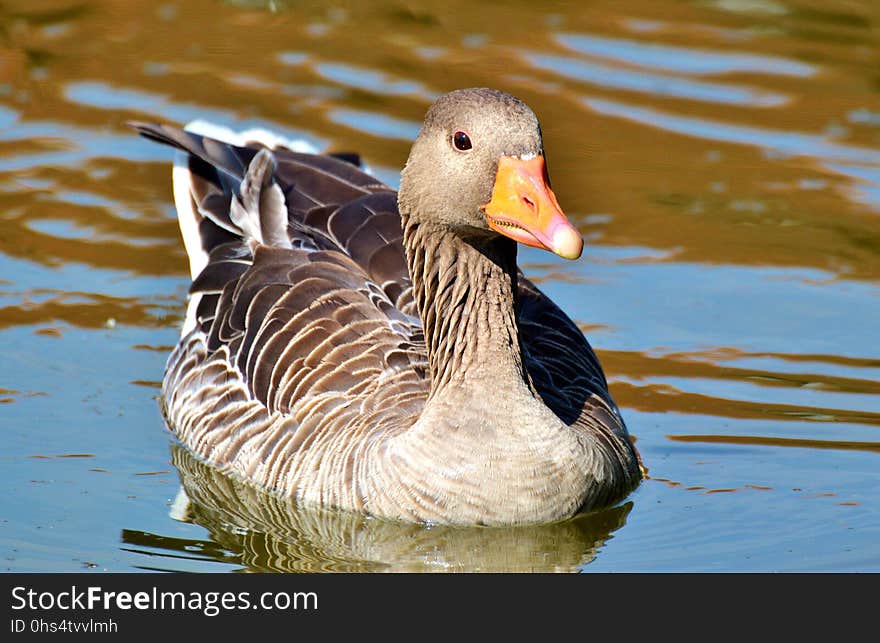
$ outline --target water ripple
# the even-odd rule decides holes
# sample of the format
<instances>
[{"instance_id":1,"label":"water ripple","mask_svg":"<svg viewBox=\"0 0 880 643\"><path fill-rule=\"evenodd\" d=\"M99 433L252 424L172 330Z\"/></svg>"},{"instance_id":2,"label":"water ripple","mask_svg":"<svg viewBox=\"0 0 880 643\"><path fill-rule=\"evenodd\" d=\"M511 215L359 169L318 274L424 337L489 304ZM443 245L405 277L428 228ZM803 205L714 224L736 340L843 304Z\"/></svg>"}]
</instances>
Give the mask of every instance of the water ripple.
<instances>
[{"instance_id":1,"label":"water ripple","mask_svg":"<svg viewBox=\"0 0 880 643\"><path fill-rule=\"evenodd\" d=\"M805 156L814 158L830 171L848 176L861 183L877 179L880 172L880 150L832 142L825 136L728 123L723 121L674 114L651 108L638 106L600 98L584 97L581 102L588 108L597 113L636 122L641 124L687 136L726 143L758 147L766 151L787 156ZM873 187L858 187L856 191L860 200L880 210L880 190Z\"/></svg>"},{"instance_id":2,"label":"water ripple","mask_svg":"<svg viewBox=\"0 0 880 643\"><path fill-rule=\"evenodd\" d=\"M565 47L582 54L623 62L649 69L658 69L679 73L695 75L712 75L738 73L768 74L801 77L809 77L818 73L815 66L785 58L741 52L721 52L714 50L647 43L624 39L601 37L582 34L564 33L556 35L556 40Z\"/></svg>"},{"instance_id":3,"label":"water ripple","mask_svg":"<svg viewBox=\"0 0 880 643\"><path fill-rule=\"evenodd\" d=\"M524 57L533 66L588 83L608 88L624 90L661 96L725 104L744 105L763 108L778 107L790 102L790 97L780 93L761 91L748 87L684 79L671 76L625 69L566 57L537 54L529 54Z\"/></svg>"},{"instance_id":4,"label":"water ripple","mask_svg":"<svg viewBox=\"0 0 880 643\"><path fill-rule=\"evenodd\" d=\"M421 125L416 122L396 118L377 112L346 109L334 109L327 114L327 118L333 122L383 138L390 138L411 141L417 136Z\"/></svg>"},{"instance_id":5,"label":"water ripple","mask_svg":"<svg viewBox=\"0 0 880 643\"><path fill-rule=\"evenodd\" d=\"M314 65L314 70L324 78L343 85L386 95L399 96L414 95L431 101L439 95L435 92L430 91L421 83L409 80L399 80L386 73L374 70L341 63L326 62Z\"/></svg>"}]
</instances>

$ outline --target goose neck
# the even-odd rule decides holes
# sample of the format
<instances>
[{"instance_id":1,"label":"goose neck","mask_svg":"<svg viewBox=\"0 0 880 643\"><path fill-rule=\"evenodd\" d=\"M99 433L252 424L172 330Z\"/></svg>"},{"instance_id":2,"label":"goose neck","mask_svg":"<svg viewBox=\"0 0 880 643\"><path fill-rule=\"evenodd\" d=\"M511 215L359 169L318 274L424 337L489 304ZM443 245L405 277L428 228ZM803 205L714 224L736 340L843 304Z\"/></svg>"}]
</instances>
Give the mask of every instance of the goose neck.
<instances>
[{"instance_id":1,"label":"goose neck","mask_svg":"<svg viewBox=\"0 0 880 643\"><path fill-rule=\"evenodd\" d=\"M457 232L434 224L418 223L407 217L404 221L404 243L418 309L422 320L431 374L431 396L447 386L478 381L489 381L494 385L529 384L529 378L524 366L516 312L517 275L515 242L503 237L475 236L466 238Z\"/></svg>"}]
</instances>

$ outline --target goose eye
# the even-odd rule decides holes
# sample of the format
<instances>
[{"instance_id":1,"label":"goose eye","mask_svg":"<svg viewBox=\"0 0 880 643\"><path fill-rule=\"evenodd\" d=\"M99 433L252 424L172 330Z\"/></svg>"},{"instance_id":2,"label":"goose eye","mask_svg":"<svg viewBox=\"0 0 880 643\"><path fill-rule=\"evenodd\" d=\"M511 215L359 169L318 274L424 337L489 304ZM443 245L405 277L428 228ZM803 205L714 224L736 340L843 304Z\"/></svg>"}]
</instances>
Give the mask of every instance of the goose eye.
<instances>
[{"instance_id":1,"label":"goose eye","mask_svg":"<svg viewBox=\"0 0 880 643\"><path fill-rule=\"evenodd\" d=\"M456 149L460 151L467 151L471 149L472 145L471 141L469 137L465 132L461 131L456 131L453 136L453 143Z\"/></svg>"}]
</instances>

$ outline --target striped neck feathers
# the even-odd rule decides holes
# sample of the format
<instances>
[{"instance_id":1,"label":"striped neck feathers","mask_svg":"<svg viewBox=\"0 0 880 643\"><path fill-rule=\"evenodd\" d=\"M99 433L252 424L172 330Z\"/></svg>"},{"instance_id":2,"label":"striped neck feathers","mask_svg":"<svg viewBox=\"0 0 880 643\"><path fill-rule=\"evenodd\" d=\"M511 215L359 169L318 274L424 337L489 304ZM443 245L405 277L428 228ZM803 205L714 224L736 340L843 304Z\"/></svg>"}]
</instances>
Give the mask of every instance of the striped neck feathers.
<instances>
[{"instance_id":1,"label":"striped neck feathers","mask_svg":"<svg viewBox=\"0 0 880 643\"><path fill-rule=\"evenodd\" d=\"M496 386L518 383L532 387L523 362L517 319L517 287L516 242L500 236L464 238L455 231L438 224L422 222L402 214L405 250L415 298L423 325L431 376L431 397L449 384L459 384L472 380L485 380Z\"/></svg>"}]
</instances>

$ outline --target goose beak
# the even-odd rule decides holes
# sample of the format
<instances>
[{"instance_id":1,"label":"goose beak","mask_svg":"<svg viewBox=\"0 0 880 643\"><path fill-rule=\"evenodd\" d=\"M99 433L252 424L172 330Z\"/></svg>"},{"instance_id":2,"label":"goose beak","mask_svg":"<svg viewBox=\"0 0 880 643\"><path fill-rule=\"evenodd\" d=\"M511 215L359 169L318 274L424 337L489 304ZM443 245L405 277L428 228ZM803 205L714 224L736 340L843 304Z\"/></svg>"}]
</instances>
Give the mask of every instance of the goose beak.
<instances>
[{"instance_id":1,"label":"goose beak","mask_svg":"<svg viewBox=\"0 0 880 643\"><path fill-rule=\"evenodd\" d=\"M566 259L577 259L582 254L583 242L580 234L563 213L549 184L544 157L539 155L528 159L505 156L500 159L495 179L491 200L483 208L489 227L499 233L526 245L546 249Z\"/></svg>"}]
</instances>

